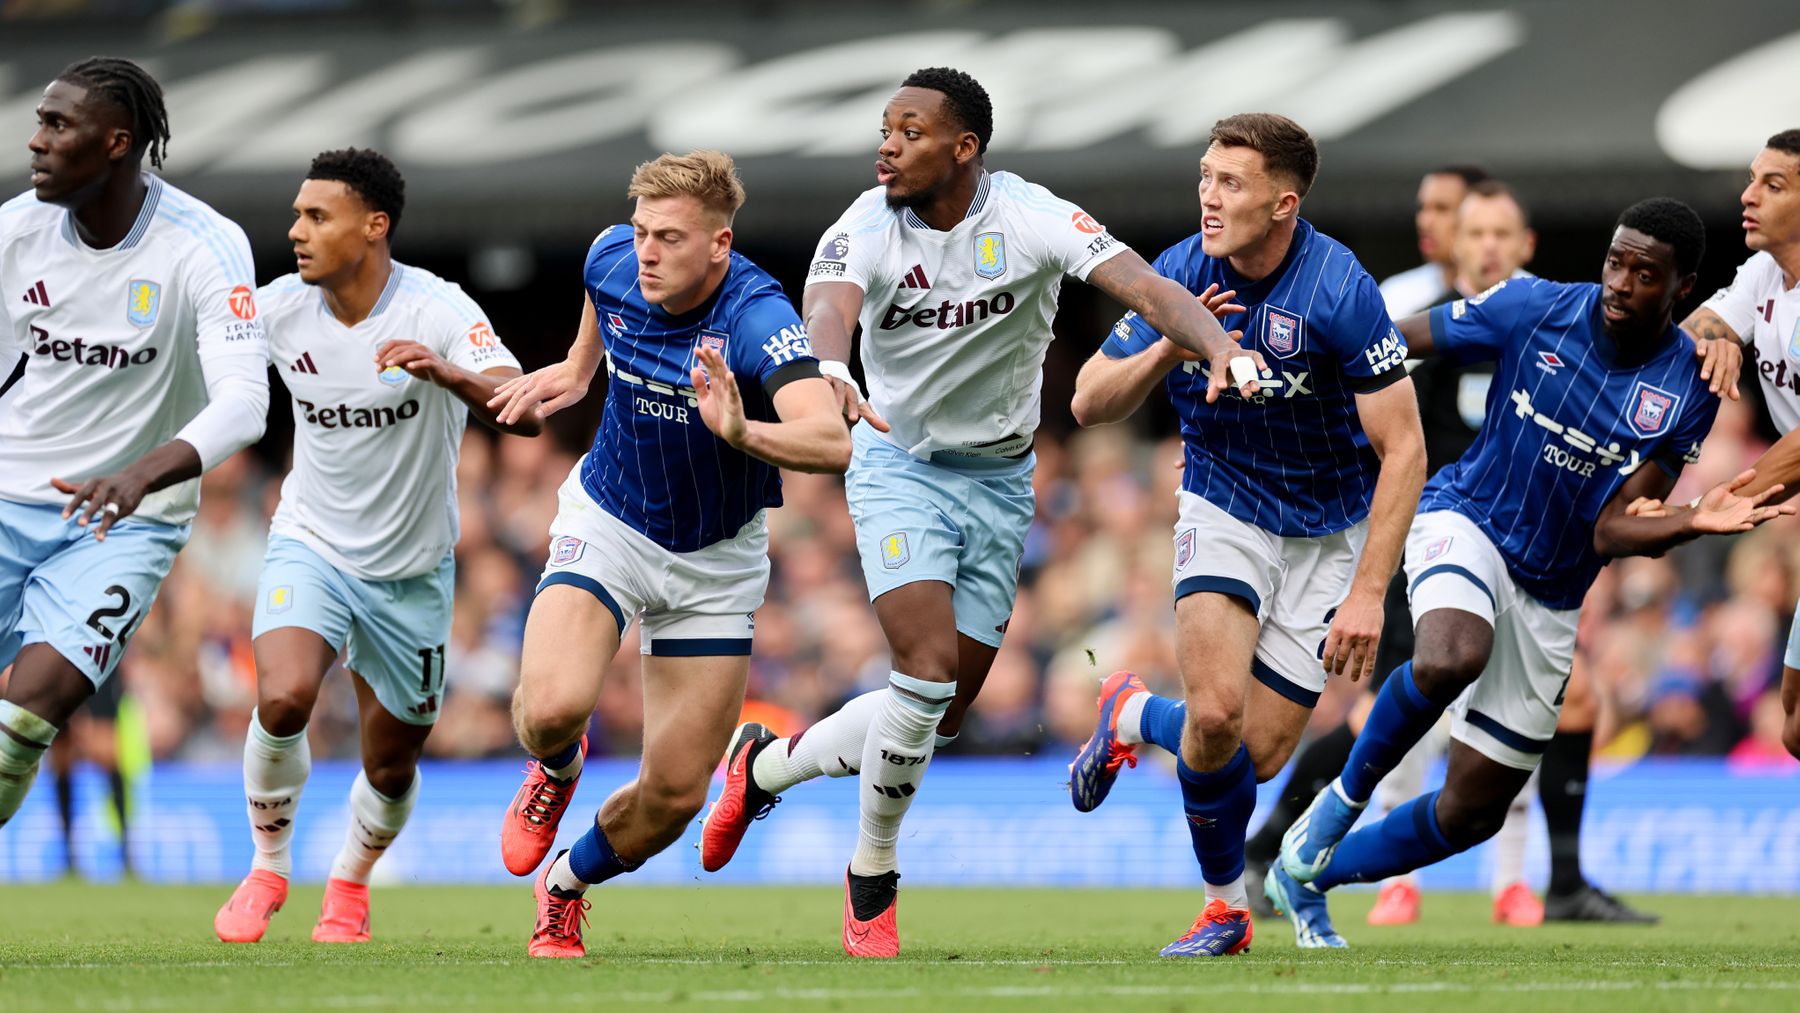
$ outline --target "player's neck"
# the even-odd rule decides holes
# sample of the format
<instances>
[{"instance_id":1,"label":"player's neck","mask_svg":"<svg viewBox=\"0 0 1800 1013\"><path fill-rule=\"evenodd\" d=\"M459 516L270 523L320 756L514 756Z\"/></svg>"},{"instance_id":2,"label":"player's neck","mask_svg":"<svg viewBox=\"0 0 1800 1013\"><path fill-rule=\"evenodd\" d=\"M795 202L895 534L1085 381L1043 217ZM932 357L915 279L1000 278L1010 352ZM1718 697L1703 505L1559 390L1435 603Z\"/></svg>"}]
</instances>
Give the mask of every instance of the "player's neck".
<instances>
[{"instance_id":1,"label":"player's neck","mask_svg":"<svg viewBox=\"0 0 1800 1013\"><path fill-rule=\"evenodd\" d=\"M1290 217L1283 222L1276 224L1263 241L1228 257L1228 261L1233 271L1246 281L1253 283L1262 281L1280 267L1291 248L1298 221L1297 217Z\"/></svg>"},{"instance_id":2,"label":"player's neck","mask_svg":"<svg viewBox=\"0 0 1800 1013\"><path fill-rule=\"evenodd\" d=\"M914 208L915 214L932 229L942 232L948 232L965 219L978 191L982 170L977 165L974 171L961 173L949 183L935 193L929 202Z\"/></svg>"},{"instance_id":3,"label":"player's neck","mask_svg":"<svg viewBox=\"0 0 1800 1013\"><path fill-rule=\"evenodd\" d=\"M391 255L386 249L379 249L370 253L357 267L350 277L342 281L322 286L326 303L335 318L346 327L355 326L369 316L387 286L393 270Z\"/></svg>"},{"instance_id":4,"label":"player's neck","mask_svg":"<svg viewBox=\"0 0 1800 1013\"><path fill-rule=\"evenodd\" d=\"M1788 246L1769 251L1783 273L1783 289L1793 289L1800 280L1800 241Z\"/></svg>"},{"instance_id":5,"label":"player's neck","mask_svg":"<svg viewBox=\"0 0 1800 1013\"><path fill-rule=\"evenodd\" d=\"M148 192L148 185L140 170L118 172L108 179L97 196L73 212L77 234L86 245L95 249L110 249L124 240L136 222Z\"/></svg>"},{"instance_id":6,"label":"player's neck","mask_svg":"<svg viewBox=\"0 0 1800 1013\"><path fill-rule=\"evenodd\" d=\"M664 313L676 317L685 315L699 308L711 300L722 284L730 268L729 259L710 266L703 282L690 294L684 294L665 301L657 307Z\"/></svg>"}]
</instances>

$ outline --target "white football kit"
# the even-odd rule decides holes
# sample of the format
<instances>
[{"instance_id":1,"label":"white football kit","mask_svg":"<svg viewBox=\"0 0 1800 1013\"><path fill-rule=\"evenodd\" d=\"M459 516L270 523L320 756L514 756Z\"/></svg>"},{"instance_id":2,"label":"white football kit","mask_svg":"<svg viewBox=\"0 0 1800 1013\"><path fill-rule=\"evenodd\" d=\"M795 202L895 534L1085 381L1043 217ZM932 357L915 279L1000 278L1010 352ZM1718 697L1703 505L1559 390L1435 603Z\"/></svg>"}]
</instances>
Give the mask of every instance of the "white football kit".
<instances>
[{"instance_id":1,"label":"white football kit","mask_svg":"<svg viewBox=\"0 0 1800 1013\"><path fill-rule=\"evenodd\" d=\"M346 664L368 682L385 709L409 724L431 724L438 714L454 587L452 549L458 534L456 468L468 408L452 391L395 367L379 368L375 352L392 339L420 342L451 364L476 372L519 364L497 337L481 309L454 284L396 261L380 297L366 319L347 327L333 315L321 290L288 274L258 292L269 334L270 357L291 392L295 432L293 466L283 483L258 592L252 635L292 626L310 630L346 654Z\"/></svg>"},{"instance_id":2,"label":"white football kit","mask_svg":"<svg viewBox=\"0 0 1800 1013\"><path fill-rule=\"evenodd\" d=\"M198 508L199 480L188 480L147 495L101 542L60 514L69 497L51 486L52 477L74 482L118 472L158 446L178 438L195 448L204 471L260 437L267 406L266 345L253 294L254 270L245 233L206 205L155 177L146 176L146 196L131 230L115 247L94 250L80 238L70 212L24 194L0 206L0 320L7 328L0 345L9 351L0 384L22 363L23 371L0 399L0 668L28 644L46 642L99 686L117 665L125 642L148 611Z\"/></svg>"},{"instance_id":3,"label":"white football kit","mask_svg":"<svg viewBox=\"0 0 1800 1013\"><path fill-rule=\"evenodd\" d=\"M1740 266L1732 283L1719 291L1703 304L1718 315L1748 348L1771 417L1778 430L1785 434L1800 424L1800 286L1786 287L1781 267L1771 254L1759 251Z\"/></svg>"},{"instance_id":4,"label":"white football kit","mask_svg":"<svg viewBox=\"0 0 1800 1013\"><path fill-rule=\"evenodd\" d=\"M892 427L885 435L859 425L846 485L870 598L918 580L938 580L951 584L958 631L989 646L999 646L1013 607L1020 557L1033 514L1031 441L1040 419L1042 368L1063 276L1085 280L1095 267L1128 249L1079 207L1008 172L984 174L964 219L947 232L931 229L913 210L888 207L883 187L868 189L827 232L808 273L808 285L846 281L862 288L862 357L870 404Z\"/></svg>"}]
</instances>

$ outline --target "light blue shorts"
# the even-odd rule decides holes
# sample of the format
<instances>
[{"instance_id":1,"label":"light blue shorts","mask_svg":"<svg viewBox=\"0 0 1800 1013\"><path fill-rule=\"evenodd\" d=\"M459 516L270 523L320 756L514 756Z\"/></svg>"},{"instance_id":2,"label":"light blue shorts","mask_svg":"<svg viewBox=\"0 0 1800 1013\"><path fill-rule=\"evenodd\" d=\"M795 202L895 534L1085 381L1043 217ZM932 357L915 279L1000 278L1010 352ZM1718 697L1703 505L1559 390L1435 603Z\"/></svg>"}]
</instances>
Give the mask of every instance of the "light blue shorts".
<instances>
[{"instance_id":1,"label":"light blue shorts","mask_svg":"<svg viewBox=\"0 0 1800 1013\"><path fill-rule=\"evenodd\" d=\"M280 628L302 628L317 633L335 649L347 653L346 665L367 682L384 708L397 719L416 725L435 724L443 689L444 653L451 626L455 568L453 556L448 553L433 571L413 577L389 581L368 581L343 572L298 539L275 535L270 540L259 582L252 637Z\"/></svg>"},{"instance_id":2,"label":"light blue shorts","mask_svg":"<svg viewBox=\"0 0 1800 1013\"><path fill-rule=\"evenodd\" d=\"M927 462L904 452L864 425L854 428L854 454L846 479L847 502L856 528L859 552L871 600L908 583L935 579L951 585L958 632L989 646L999 648L1013 609L1023 548L1036 509L1032 484L1036 455L1029 453L1020 458L958 458L946 463L942 454Z\"/></svg>"},{"instance_id":3,"label":"light blue shorts","mask_svg":"<svg viewBox=\"0 0 1800 1013\"><path fill-rule=\"evenodd\" d=\"M122 657L127 640L147 614L175 558L189 536L190 527L127 518L113 527L104 542L94 539L91 526L85 529L61 517L61 506L0 501L0 670L11 664L25 645L46 642L98 687L110 676Z\"/></svg>"}]
</instances>

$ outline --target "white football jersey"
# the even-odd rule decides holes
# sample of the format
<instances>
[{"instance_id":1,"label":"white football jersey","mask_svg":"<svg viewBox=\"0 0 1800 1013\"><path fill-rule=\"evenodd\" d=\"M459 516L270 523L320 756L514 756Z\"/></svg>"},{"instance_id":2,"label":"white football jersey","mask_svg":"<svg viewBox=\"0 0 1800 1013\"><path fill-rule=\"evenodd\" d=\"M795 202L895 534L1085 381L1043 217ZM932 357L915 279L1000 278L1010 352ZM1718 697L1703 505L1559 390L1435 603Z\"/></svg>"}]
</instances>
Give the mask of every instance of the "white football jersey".
<instances>
[{"instance_id":1,"label":"white football jersey","mask_svg":"<svg viewBox=\"0 0 1800 1013\"><path fill-rule=\"evenodd\" d=\"M1097 265L1128 249L1079 207L1009 172L984 173L964 220L945 233L930 228L910 209L889 209L882 186L865 191L828 231L809 270L808 284L847 281L862 287L862 355L870 403L893 427L885 439L919 457L940 450L1014 451L1025 447L1040 421L1042 365L1064 274L1084 280Z\"/></svg>"},{"instance_id":2,"label":"white football jersey","mask_svg":"<svg viewBox=\"0 0 1800 1013\"><path fill-rule=\"evenodd\" d=\"M1750 349L1750 365L1758 375L1772 421L1783 434L1800 425L1800 285L1790 289L1784 285L1782 268L1769 252L1758 252L1740 266L1733 282L1706 301L1704 307L1716 313Z\"/></svg>"},{"instance_id":3,"label":"white football jersey","mask_svg":"<svg viewBox=\"0 0 1800 1013\"><path fill-rule=\"evenodd\" d=\"M1426 263L1391 276L1378 285L1390 318L1396 321L1427 309L1444 300L1451 292L1444 282L1443 268L1438 264Z\"/></svg>"},{"instance_id":4,"label":"white football jersey","mask_svg":"<svg viewBox=\"0 0 1800 1013\"><path fill-rule=\"evenodd\" d=\"M9 376L21 352L27 363L22 377L0 400L0 498L26 503L65 504L69 499L49 485L53 476L72 482L116 472L172 438L208 404L204 364L239 355L262 358L268 353L253 297L255 278L249 245L241 228L188 194L151 175L147 195L132 230L116 247L90 249L78 236L70 213L27 192L0 206L0 322L9 325L1 346L11 351L3 367ZM197 478L145 496L135 514L143 519L175 524L188 522L198 508L199 484Z\"/></svg>"},{"instance_id":5,"label":"white football jersey","mask_svg":"<svg viewBox=\"0 0 1800 1013\"><path fill-rule=\"evenodd\" d=\"M257 291L269 336L270 358L291 392L295 430L292 469L284 481L270 531L302 541L340 569L366 580L393 580L424 574L436 567L458 538L456 466L468 408L452 391L393 367L377 369L375 351L390 340L412 340L428 346L447 362L476 372L519 364L493 331L480 307L458 287L424 270L395 262L389 281L369 317L349 328L328 309L323 292L290 273Z\"/></svg>"}]
</instances>

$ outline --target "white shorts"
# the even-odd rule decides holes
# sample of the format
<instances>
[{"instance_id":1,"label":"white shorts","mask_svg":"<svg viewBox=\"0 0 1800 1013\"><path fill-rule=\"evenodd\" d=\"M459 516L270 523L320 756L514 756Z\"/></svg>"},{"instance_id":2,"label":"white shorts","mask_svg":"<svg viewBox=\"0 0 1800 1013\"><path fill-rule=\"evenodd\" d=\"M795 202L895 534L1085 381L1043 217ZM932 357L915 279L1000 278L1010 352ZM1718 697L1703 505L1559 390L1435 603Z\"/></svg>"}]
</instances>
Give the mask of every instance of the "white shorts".
<instances>
[{"instance_id":1,"label":"white shorts","mask_svg":"<svg viewBox=\"0 0 1800 1013\"><path fill-rule=\"evenodd\" d=\"M1333 616L1347 594L1367 532L1367 520L1345 530L1317 538L1283 537L1237 518L1202 497L1184 490L1178 492L1179 518L1175 528L1174 598L1178 599L1197 592L1217 592L1240 598L1254 611L1262 628L1251 667L1257 679L1284 697L1309 708L1315 706L1327 680L1322 662L1324 641Z\"/></svg>"},{"instance_id":2,"label":"white shorts","mask_svg":"<svg viewBox=\"0 0 1800 1013\"><path fill-rule=\"evenodd\" d=\"M612 612L622 636L632 617L642 615L641 654L667 657L744 656L751 653L755 611L763 604L770 572L766 511L757 513L734 537L688 553L670 551L618 519L594 502L581 483L579 462L559 491L559 512L550 527L551 543L549 557L537 590L556 584L568 584L591 592Z\"/></svg>"},{"instance_id":3,"label":"white shorts","mask_svg":"<svg viewBox=\"0 0 1800 1013\"><path fill-rule=\"evenodd\" d=\"M1520 589L1509 575L1504 558L1478 526L1459 512L1444 510L1418 514L1410 530L1406 550L1406 567L1413 622L1434 609L1454 609L1478 615L1493 626L1493 650L1481 676L1451 705L1452 737L1499 763L1522 770L1534 770L1555 731L1573 661L1580 609L1551 609Z\"/></svg>"}]
</instances>

